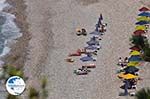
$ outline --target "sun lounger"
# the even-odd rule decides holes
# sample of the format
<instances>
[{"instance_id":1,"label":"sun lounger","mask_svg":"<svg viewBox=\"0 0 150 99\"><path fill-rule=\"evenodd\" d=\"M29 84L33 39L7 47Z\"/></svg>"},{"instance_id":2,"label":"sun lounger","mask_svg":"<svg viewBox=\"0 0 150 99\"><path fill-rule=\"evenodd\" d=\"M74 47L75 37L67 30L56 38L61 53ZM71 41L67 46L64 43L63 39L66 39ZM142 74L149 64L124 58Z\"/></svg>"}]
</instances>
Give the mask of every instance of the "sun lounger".
<instances>
[{"instance_id":1,"label":"sun lounger","mask_svg":"<svg viewBox=\"0 0 150 99\"><path fill-rule=\"evenodd\" d=\"M66 60L65 58L66 62L68 62L73 63L74 61L75 60L71 58L67 58Z\"/></svg>"},{"instance_id":2,"label":"sun lounger","mask_svg":"<svg viewBox=\"0 0 150 99\"><path fill-rule=\"evenodd\" d=\"M92 68L96 68L96 65L94 64L89 64L87 65L83 65L83 67Z\"/></svg>"},{"instance_id":3,"label":"sun lounger","mask_svg":"<svg viewBox=\"0 0 150 99\"><path fill-rule=\"evenodd\" d=\"M95 61L97 60L91 57L93 56L88 57L90 56L86 56L79 59L84 62L89 61Z\"/></svg>"},{"instance_id":4,"label":"sun lounger","mask_svg":"<svg viewBox=\"0 0 150 99\"><path fill-rule=\"evenodd\" d=\"M77 69L79 70L74 70L74 73L77 75L87 75L88 73L88 71L84 71Z\"/></svg>"}]
</instances>

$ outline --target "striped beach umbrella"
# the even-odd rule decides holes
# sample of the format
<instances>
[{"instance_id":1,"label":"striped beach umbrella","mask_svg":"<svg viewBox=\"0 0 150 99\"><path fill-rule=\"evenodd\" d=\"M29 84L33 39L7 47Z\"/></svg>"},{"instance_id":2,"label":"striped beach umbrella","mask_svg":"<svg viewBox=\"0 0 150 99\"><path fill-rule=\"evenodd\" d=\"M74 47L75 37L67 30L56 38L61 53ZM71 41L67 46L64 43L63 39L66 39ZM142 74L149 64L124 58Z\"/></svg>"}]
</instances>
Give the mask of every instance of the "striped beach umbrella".
<instances>
[{"instance_id":1,"label":"striped beach umbrella","mask_svg":"<svg viewBox=\"0 0 150 99\"><path fill-rule=\"evenodd\" d=\"M148 11L150 11L150 9L148 9L147 7L143 7L138 10L142 12L143 10L143 12Z\"/></svg>"},{"instance_id":2,"label":"striped beach umbrella","mask_svg":"<svg viewBox=\"0 0 150 99\"><path fill-rule=\"evenodd\" d=\"M123 74L117 76L124 79L133 79L138 78L138 76L128 73L129 74Z\"/></svg>"},{"instance_id":3,"label":"striped beach umbrella","mask_svg":"<svg viewBox=\"0 0 150 99\"><path fill-rule=\"evenodd\" d=\"M124 67L124 71L127 73L134 73L139 71L139 69L133 66L129 66L125 68Z\"/></svg>"},{"instance_id":4,"label":"striped beach umbrella","mask_svg":"<svg viewBox=\"0 0 150 99\"><path fill-rule=\"evenodd\" d=\"M148 12L143 12L137 15L139 16L143 16L150 17L150 13Z\"/></svg>"},{"instance_id":5,"label":"striped beach umbrella","mask_svg":"<svg viewBox=\"0 0 150 99\"><path fill-rule=\"evenodd\" d=\"M136 26L135 29L138 30L146 30L148 28L146 26L142 25L138 26Z\"/></svg>"},{"instance_id":6,"label":"striped beach umbrella","mask_svg":"<svg viewBox=\"0 0 150 99\"><path fill-rule=\"evenodd\" d=\"M142 16L141 16L137 18L136 17L137 21L150 21L150 17Z\"/></svg>"},{"instance_id":7,"label":"striped beach umbrella","mask_svg":"<svg viewBox=\"0 0 150 99\"><path fill-rule=\"evenodd\" d=\"M138 51L133 51L131 52L130 53L131 56L137 56L142 54Z\"/></svg>"},{"instance_id":8,"label":"striped beach umbrella","mask_svg":"<svg viewBox=\"0 0 150 99\"><path fill-rule=\"evenodd\" d=\"M142 60L143 59L139 56L132 56L127 60L130 62L138 62Z\"/></svg>"},{"instance_id":9,"label":"striped beach umbrella","mask_svg":"<svg viewBox=\"0 0 150 99\"><path fill-rule=\"evenodd\" d=\"M145 31L143 30L137 30L132 33L135 35L140 35L145 33Z\"/></svg>"},{"instance_id":10,"label":"striped beach umbrella","mask_svg":"<svg viewBox=\"0 0 150 99\"><path fill-rule=\"evenodd\" d=\"M127 65L128 66L139 66L139 62L130 61Z\"/></svg>"},{"instance_id":11,"label":"striped beach umbrella","mask_svg":"<svg viewBox=\"0 0 150 99\"><path fill-rule=\"evenodd\" d=\"M129 48L132 50L140 51L141 49L137 46L133 46Z\"/></svg>"},{"instance_id":12,"label":"striped beach umbrella","mask_svg":"<svg viewBox=\"0 0 150 99\"><path fill-rule=\"evenodd\" d=\"M137 25L143 25L150 24L150 22L148 21L141 21L134 23Z\"/></svg>"}]
</instances>

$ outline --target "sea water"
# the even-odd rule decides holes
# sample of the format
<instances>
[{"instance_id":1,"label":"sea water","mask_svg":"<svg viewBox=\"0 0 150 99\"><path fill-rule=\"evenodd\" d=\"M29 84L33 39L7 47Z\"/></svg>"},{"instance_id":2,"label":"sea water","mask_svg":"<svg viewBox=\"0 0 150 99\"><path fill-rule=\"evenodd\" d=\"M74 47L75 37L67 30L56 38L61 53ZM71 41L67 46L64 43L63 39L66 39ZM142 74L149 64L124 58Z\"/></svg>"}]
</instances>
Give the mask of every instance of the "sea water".
<instances>
[{"instance_id":1,"label":"sea water","mask_svg":"<svg viewBox=\"0 0 150 99\"><path fill-rule=\"evenodd\" d=\"M17 38L22 36L22 33L21 35L20 30L16 25L14 21L16 17L12 14L4 12L3 11L4 8L7 7L11 7L8 3L4 2L7 0L0 0L0 57L1 57L7 54L7 52L8 54L10 50L9 45L11 42Z\"/></svg>"}]
</instances>

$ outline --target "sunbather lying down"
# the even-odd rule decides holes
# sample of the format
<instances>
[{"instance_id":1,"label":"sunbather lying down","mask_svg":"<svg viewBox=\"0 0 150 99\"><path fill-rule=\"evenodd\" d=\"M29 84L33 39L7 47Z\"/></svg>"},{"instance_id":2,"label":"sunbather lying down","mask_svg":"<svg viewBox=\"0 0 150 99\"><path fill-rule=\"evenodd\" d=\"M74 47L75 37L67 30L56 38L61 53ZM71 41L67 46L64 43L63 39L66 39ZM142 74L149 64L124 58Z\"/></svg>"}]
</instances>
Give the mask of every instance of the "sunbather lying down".
<instances>
[{"instance_id":1,"label":"sunbather lying down","mask_svg":"<svg viewBox=\"0 0 150 99\"><path fill-rule=\"evenodd\" d=\"M78 75L82 75L89 74L87 73L91 71L92 70L88 70L87 67L85 67L81 66L83 67L76 70L74 70L74 73Z\"/></svg>"},{"instance_id":2,"label":"sunbather lying down","mask_svg":"<svg viewBox=\"0 0 150 99\"><path fill-rule=\"evenodd\" d=\"M88 65L84 65L81 67L92 68L96 68L96 65L94 64L86 64Z\"/></svg>"},{"instance_id":3,"label":"sunbather lying down","mask_svg":"<svg viewBox=\"0 0 150 99\"><path fill-rule=\"evenodd\" d=\"M66 60L65 58L66 62L68 62L73 63L75 60L71 58L67 58Z\"/></svg>"},{"instance_id":4,"label":"sunbather lying down","mask_svg":"<svg viewBox=\"0 0 150 99\"><path fill-rule=\"evenodd\" d=\"M86 29L82 28L83 29L76 29L76 32L77 36L83 35L86 36L87 34Z\"/></svg>"}]
</instances>

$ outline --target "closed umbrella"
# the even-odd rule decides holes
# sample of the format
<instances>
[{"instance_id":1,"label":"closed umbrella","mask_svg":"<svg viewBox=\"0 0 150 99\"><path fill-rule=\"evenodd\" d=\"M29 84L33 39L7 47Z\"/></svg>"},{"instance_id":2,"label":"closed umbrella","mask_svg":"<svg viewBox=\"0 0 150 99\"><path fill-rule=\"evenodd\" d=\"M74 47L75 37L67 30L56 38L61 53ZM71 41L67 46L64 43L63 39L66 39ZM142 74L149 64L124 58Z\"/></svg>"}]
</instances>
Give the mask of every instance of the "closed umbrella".
<instances>
[{"instance_id":1,"label":"closed umbrella","mask_svg":"<svg viewBox=\"0 0 150 99\"><path fill-rule=\"evenodd\" d=\"M137 15L139 16L143 16L150 17L150 13L148 12L143 12Z\"/></svg>"},{"instance_id":2,"label":"closed umbrella","mask_svg":"<svg viewBox=\"0 0 150 99\"><path fill-rule=\"evenodd\" d=\"M137 25L143 25L150 24L150 22L148 21L141 21L134 23Z\"/></svg>"},{"instance_id":3,"label":"closed umbrella","mask_svg":"<svg viewBox=\"0 0 150 99\"><path fill-rule=\"evenodd\" d=\"M101 13L100 15L100 19L103 20L103 17Z\"/></svg>"}]
</instances>

